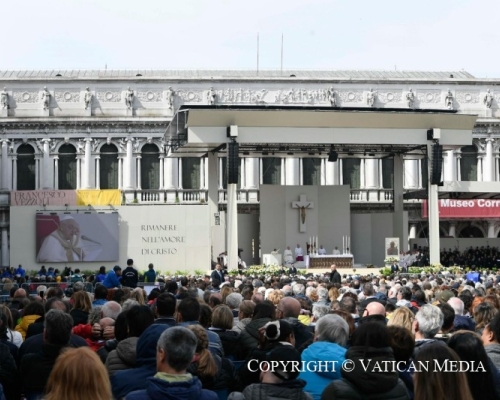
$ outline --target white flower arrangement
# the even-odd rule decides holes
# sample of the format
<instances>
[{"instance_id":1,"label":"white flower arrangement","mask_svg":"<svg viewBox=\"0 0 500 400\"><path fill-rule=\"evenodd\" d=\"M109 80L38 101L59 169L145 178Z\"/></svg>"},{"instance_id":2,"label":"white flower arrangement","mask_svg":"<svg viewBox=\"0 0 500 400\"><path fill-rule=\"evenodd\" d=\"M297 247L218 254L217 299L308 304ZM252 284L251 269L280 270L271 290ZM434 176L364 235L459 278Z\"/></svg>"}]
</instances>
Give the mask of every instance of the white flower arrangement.
<instances>
[{"instance_id":1,"label":"white flower arrangement","mask_svg":"<svg viewBox=\"0 0 500 400\"><path fill-rule=\"evenodd\" d=\"M392 263L397 263L399 262L399 258L393 257L386 257L388 258L384 259L384 263L387 265L394 264Z\"/></svg>"}]
</instances>

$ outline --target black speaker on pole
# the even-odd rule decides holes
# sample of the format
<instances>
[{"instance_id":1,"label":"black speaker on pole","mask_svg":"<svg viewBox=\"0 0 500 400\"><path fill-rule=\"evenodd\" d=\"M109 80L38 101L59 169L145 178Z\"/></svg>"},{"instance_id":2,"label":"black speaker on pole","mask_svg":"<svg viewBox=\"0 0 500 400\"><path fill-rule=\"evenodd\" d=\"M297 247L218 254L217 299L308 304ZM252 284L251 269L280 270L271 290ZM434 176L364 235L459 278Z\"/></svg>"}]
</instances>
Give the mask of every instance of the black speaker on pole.
<instances>
[{"instance_id":1,"label":"black speaker on pole","mask_svg":"<svg viewBox=\"0 0 500 400\"><path fill-rule=\"evenodd\" d=\"M227 175L228 173L227 180L228 184L238 184L240 162L238 154L239 150L239 146L237 142L233 141L228 144L227 170Z\"/></svg>"},{"instance_id":2,"label":"black speaker on pole","mask_svg":"<svg viewBox=\"0 0 500 400\"><path fill-rule=\"evenodd\" d=\"M431 185L442 185L442 181L441 179L442 175L443 163L443 146L438 144L433 144L432 147L431 170Z\"/></svg>"}]
</instances>

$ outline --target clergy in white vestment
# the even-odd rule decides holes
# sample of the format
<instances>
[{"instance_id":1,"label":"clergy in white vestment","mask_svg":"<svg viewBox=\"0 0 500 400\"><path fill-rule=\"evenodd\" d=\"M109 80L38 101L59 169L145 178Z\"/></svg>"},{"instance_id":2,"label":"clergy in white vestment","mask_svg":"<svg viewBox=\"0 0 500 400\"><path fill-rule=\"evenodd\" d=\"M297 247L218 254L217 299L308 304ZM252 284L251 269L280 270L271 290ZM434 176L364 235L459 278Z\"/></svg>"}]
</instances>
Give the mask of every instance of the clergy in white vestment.
<instances>
[{"instance_id":1,"label":"clergy in white vestment","mask_svg":"<svg viewBox=\"0 0 500 400\"><path fill-rule=\"evenodd\" d=\"M318 250L318 255L325 255L327 254L326 249L322 246L324 245L320 245L320 248Z\"/></svg>"},{"instance_id":2,"label":"clergy in white vestment","mask_svg":"<svg viewBox=\"0 0 500 400\"><path fill-rule=\"evenodd\" d=\"M334 255L339 255L340 253L340 252L337 246L336 245L332 253Z\"/></svg>"},{"instance_id":3,"label":"clergy in white vestment","mask_svg":"<svg viewBox=\"0 0 500 400\"><path fill-rule=\"evenodd\" d=\"M285 264L290 264L294 262L293 254L289 246L288 246L284 252L283 255L283 259Z\"/></svg>"},{"instance_id":4,"label":"clergy in white vestment","mask_svg":"<svg viewBox=\"0 0 500 400\"><path fill-rule=\"evenodd\" d=\"M295 255L296 261L303 261L303 251L300 245L301 244L297 244L296 248L295 249Z\"/></svg>"}]
</instances>

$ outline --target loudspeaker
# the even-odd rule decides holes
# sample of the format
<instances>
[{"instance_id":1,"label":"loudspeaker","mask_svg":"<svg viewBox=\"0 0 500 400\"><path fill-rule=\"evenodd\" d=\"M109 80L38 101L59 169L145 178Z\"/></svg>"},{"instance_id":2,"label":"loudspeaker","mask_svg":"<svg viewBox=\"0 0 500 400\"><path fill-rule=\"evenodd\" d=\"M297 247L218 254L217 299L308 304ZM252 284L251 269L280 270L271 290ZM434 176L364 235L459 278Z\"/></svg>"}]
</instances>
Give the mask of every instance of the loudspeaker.
<instances>
[{"instance_id":1,"label":"loudspeaker","mask_svg":"<svg viewBox=\"0 0 500 400\"><path fill-rule=\"evenodd\" d=\"M239 146L237 142L230 142L228 145L227 169L227 184L237 184L238 182L240 162L238 154L239 150Z\"/></svg>"},{"instance_id":2,"label":"loudspeaker","mask_svg":"<svg viewBox=\"0 0 500 400\"><path fill-rule=\"evenodd\" d=\"M337 162L338 160L338 153L336 151L332 150L329 153L328 158L328 162Z\"/></svg>"},{"instance_id":3,"label":"loudspeaker","mask_svg":"<svg viewBox=\"0 0 500 400\"><path fill-rule=\"evenodd\" d=\"M442 185L441 175L442 177L443 159L443 146L435 143L432 147L431 171L431 184L436 185Z\"/></svg>"}]
</instances>

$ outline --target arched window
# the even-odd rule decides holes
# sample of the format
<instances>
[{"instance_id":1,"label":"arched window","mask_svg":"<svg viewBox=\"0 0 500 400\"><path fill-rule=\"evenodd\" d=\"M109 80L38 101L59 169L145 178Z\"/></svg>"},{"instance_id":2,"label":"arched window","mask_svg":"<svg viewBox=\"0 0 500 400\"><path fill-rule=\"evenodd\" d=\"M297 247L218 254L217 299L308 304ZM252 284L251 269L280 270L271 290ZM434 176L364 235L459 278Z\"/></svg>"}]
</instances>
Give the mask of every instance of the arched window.
<instances>
[{"instance_id":1,"label":"arched window","mask_svg":"<svg viewBox=\"0 0 500 400\"><path fill-rule=\"evenodd\" d=\"M58 189L63 190L73 190L77 188L77 172L76 149L73 145L66 144L59 147L58 176Z\"/></svg>"},{"instance_id":2,"label":"arched window","mask_svg":"<svg viewBox=\"0 0 500 400\"><path fill-rule=\"evenodd\" d=\"M302 158L303 172L303 185L321 185L321 158Z\"/></svg>"},{"instance_id":3,"label":"arched window","mask_svg":"<svg viewBox=\"0 0 500 400\"><path fill-rule=\"evenodd\" d=\"M461 238L484 238L484 235L482 231L477 227L471 225L466 227L461 230L458 237Z\"/></svg>"},{"instance_id":4,"label":"arched window","mask_svg":"<svg viewBox=\"0 0 500 400\"><path fill-rule=\"evenodd\" d=\"M100 154L100 189L118 189L118 150L116 146L112 144L106 144L101 147Z\"/></svg>"},{"instance_id":5,"label":"arched window","mask_svg":"<svg viewBox=\"0 0 500 400\"><path fill-rule=\"evenodd\" d=\"M142 147L141 156L141 185L142 189L151 190L156 190L160 188L159 169L160 164L159 159L159 150L157 146L153 144L147 144Z\"/></svg>"},{"instance_id":6,"label":"arched window","mask_svg":"<svg viewBox=\"0 0 500 400\"><path fill-rule=\"evenodd\" d=\"M23 144L18 148L17 153L17 190L36 190L36 175L35 151L32 146L27 144Z\"/></svg>"},{"instance_id":7,"label":"arched window","mask_svg":"<svg viewBox=\"0 0 500 400\"><path fill-rule=\"evenodd\" d=\"M263 176L263 184L281 185L281 158L273 157L266 157L262 158Z\"/></svg>"},{"instance_id":8,"label":"arched window","mask_svg":"<svg viewBox=\"0 0 500 400\"><path fill-rule=\"evenodd\" d=\"M184 157L186 158L182 158L182 185L183 189L200 189L200 158L188 157Z\"/></svg>"},{"instance_id":9,"label":"arched window","mask_svg":"<svg viewBox=\"0 0 500 400\"><path fill-rule=\"evenodd\" d=\"M343 185L350 185L351 189L360 189L360 159L352 158L342 158L342 167Z\"/></svg>"},{"instance_id":10,"label":"arched window","mask_svg":"<svg viewBox=\"0 0 500 400\"><path fill-rule=\"evenodd\" d=\"M461 181L477 181L477 148L472 145L470 146L466 146L461 148L460 170L461 174Z\"/></svg>"}]
</instances>

